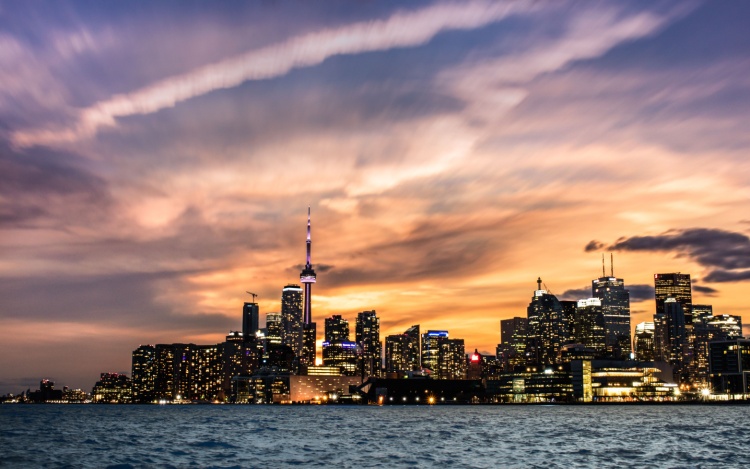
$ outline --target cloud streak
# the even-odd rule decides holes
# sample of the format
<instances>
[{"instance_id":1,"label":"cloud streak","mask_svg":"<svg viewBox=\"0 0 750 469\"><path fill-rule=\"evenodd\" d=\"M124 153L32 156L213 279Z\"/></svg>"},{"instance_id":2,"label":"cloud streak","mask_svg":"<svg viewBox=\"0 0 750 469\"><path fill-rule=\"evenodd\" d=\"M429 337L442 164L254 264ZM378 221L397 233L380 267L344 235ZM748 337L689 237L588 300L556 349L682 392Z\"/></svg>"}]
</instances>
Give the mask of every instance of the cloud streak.
<instances>
[{"instance_id":1,"label":"cloud streak","mask_svg":"<svg viewBox=\"0 0 750 469\"><path fill-rule=\"evenodd\" d=\"M702 279L707 282L732 282L750 280L750 237L744 234L719 229L703 228L693 228L680 230L671 230L656 236L636 236L620 239L605 249L615 251L637 251L670 252L689 257L703 266L712 270ZM602 245L598 241L591 241L585 248L587 252Z\"/></svg>"},{"instance_id":2,"label":"cloud streak","mask_svg":"<svg viewBox=\"0 0 750 469\"><path fill-rule=\"evenodd\" d=\"M174 106L178 103L217 90L235 87L247 81L268 79L285 75L293 69L318 65L329 57L423 45L442 31L474 29L496 22L514 13L532 8L531 3L518 1L511 3L484 2L440 4L411 12L399 12L384 20L355 23L348 26L311 33L212 64L179 76L171 77L131 93L115 96L108 100L97 103L81 111L77 123L71 128L64 129L23 131L14 133L12 138L15 145L22 147L68 143L92 136L103 126L114 126L118 117L152 113Z\"/></svg>"}]
</instances>

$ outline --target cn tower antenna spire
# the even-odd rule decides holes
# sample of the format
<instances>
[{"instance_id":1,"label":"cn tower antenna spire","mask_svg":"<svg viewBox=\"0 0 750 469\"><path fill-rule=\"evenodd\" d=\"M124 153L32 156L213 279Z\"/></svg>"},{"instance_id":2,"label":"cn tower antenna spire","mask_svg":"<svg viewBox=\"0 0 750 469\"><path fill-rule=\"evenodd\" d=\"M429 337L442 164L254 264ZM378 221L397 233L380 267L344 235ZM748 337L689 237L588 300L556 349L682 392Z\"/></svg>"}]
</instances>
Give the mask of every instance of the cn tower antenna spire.
<instances>
[{"instance_id":1,"label":"cn tower antenna spire","mask_svg":"<svg viewBox=\"0 0 750 469\"><path fill-rule=\"evenodd\" d=\"M311 216L310 207L308 207L307 235L306 243L307 247L306 264L309 267L311 264Z\"/></svg>"}]
</instances>

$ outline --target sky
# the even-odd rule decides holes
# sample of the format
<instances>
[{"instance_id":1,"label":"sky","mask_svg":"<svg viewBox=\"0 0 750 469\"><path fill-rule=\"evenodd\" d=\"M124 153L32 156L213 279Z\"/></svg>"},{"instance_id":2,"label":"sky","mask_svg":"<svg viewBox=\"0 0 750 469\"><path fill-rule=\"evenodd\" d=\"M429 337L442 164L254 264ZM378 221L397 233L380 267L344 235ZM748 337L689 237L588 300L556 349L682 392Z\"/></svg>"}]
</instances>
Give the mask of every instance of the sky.
<instances>
[{"instance_id":1,"label":"sky","mask_svg":"<svg viewBox=\"0 0 750 469\"><path fill-rule=\"evenodd\" d=\"M750 131L750 35L748 2L388 1L267 2L0 2L0 393L36 389L42 377L73 388L90 389L101 372L130 372L131 352L142 344L185 342L218 344L230 330L241 329L241 305L257 292L262 324L266 313L279 311L282 286L297 282L305 256L307 207L312 211L313 264L317 272L312 311L322 340L323 318L340 313L353 324L358 311L376 310L381 320L381 339L416 324L465 339L467 352L495 353L501 319L524 315L538 278L562 300L589 297L591 280L602 275L602 254L631 290L632 325L653 319L653 273L691 273L694 303L713 304L715 314L736 314L750 325Z\"/></svg>"}]
</instances>

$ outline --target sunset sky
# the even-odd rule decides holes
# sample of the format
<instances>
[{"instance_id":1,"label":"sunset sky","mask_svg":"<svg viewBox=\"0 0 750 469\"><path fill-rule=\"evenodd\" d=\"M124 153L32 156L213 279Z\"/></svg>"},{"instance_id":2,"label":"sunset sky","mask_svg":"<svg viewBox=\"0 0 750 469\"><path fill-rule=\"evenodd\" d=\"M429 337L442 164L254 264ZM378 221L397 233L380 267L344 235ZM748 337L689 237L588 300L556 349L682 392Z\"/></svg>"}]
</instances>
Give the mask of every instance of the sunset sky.
<instances>
[{"instance_id":1,"label":"sunset sky","mask_svg":"<svg viewBox=\"0 0 750 469\"><path fill-rule=\"evenodd\" d=\"M241 326L242 303L258 292L261 314L279 311L282 286L297 282L304 259L307 206L312 208L313 263L319 276L313 291L313 316L322 339L323 318L338 313L353 322L357 312L375 309L381 319L381 339L416 324L465 339L467 350L494 354L501 319L524 315L538 276L561 300L589 297L591 280L601 275L601 254L614 253L614 271L631 289L632 324L653 319L653 273L689 272L694 280L694 303L713 304L715 314L739 314L750 324L750 2L575 2L553 1L467 2L72 2L2 1L0 11L0 394L36 388L41 378L89 390L101 372L130 372L131 351L143 343L216 343Z\"/></svg>"}]
</instances>

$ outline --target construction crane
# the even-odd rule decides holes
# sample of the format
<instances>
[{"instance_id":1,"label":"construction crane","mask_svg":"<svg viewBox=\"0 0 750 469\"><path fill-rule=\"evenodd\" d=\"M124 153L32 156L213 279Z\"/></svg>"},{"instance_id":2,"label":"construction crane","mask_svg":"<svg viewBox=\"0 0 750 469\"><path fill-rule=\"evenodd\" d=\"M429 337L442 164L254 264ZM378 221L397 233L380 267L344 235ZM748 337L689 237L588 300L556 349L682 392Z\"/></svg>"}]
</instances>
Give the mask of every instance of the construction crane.
<instances>
[{"instance_id":1,"label":"construction crane","mask_svg":"<svg viewBox=\"0 0 750 469\"><path fill-rule=\"evenodd\" d=\"M260 296L259 295L249 291L247 291L245 292L253 297L253 303L256 303L256 297Z\"/></svg>"}]
</instances>

